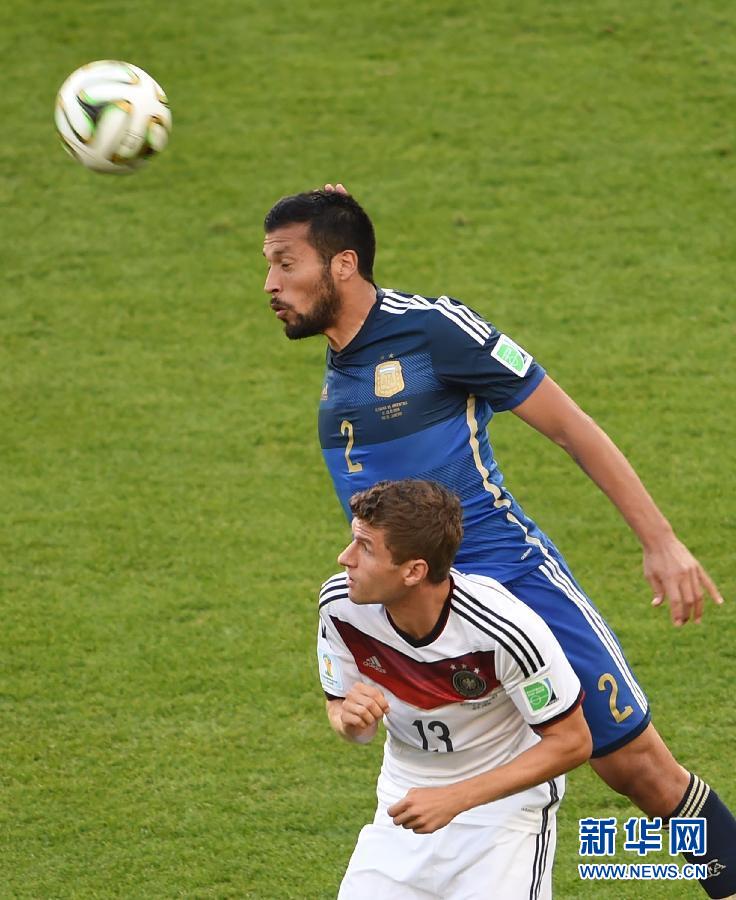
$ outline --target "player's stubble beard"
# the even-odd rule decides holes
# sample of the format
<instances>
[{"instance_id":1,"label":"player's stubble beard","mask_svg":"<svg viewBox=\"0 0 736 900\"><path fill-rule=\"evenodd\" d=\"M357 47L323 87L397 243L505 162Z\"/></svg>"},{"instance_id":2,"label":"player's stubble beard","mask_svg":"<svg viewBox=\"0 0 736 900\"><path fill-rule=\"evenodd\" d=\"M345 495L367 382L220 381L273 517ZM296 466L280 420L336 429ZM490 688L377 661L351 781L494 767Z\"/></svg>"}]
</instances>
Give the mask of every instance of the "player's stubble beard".
<instances>
[{"instance_id":1,"label":"player's stubble beard","mask_svg":"<svg viewBox=\"0 0 736 900\"><path fill-rule=\"evenodd\" d=\"M291 340L295 340L313 336L324 333L336 320L341 307L341 302L328 264L324 269L320 281L316 287L314 294L315 299L313 307L308 313L302 314L296 313L294 322L285 324L284 331L285 335Z\"/></svg>"}]
</instances>

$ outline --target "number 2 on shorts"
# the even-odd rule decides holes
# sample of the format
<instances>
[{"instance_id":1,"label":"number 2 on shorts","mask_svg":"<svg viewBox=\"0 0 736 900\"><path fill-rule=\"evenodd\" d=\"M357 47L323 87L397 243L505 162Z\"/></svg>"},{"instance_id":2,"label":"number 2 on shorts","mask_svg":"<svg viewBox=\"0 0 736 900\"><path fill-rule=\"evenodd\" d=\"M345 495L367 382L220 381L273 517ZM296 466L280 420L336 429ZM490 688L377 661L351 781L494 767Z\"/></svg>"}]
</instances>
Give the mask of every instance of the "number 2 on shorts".
<instances>
[{"instance_id":1,"label":"number 2 on shorts","mask_svg":"<svg viewBox=\"0 0 736 900\"><path fill-rule=\"evenodd\" d=\"M609 698L609 706L611 714L617 723L623 722L633 711L632 707L628 705L622 710L617 709L618 689L618 685L616 680L612 674L605 673L600 676L598 683L598 687L599 691L605 691L608 685L612 689Z\"/></svg>"}]
</instances>

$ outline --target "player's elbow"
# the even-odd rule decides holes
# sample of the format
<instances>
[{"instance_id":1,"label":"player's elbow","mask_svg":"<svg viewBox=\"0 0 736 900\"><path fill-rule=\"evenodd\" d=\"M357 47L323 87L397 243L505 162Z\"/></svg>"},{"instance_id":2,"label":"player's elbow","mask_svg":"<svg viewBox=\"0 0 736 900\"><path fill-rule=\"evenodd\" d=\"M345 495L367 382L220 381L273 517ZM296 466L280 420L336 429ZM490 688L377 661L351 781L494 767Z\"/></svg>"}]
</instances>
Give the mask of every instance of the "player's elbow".
<instances>
[{"instance_id":1,"label":"player's elbow","mask_svg":"<svg viewBox=\"0 0 736 900\"><path fill-rule=\"evenodd\" d=\"M576 407L565 419L560 421L556 430L552 436L552 440L575 460L579 463L590 438L599 433L600 429L596 422L586 413L578 407Z\"/></svg>"},{"instance_id":2,"label":"player's elbow","mask_svg":"<svg viewBox=\"0 0 736 900\"><path fill-rule=\"evenodd\" d=\"M591 732L579 706L574 712L542 733L543 738L552 739L555 743L558 760L559 774L572 770L585 762L590 758L593 748Z\"/></svg>"},{"instance_id":3,"label":"player's elbow","mask_svg":"<svg viewBox=\"0 0 736 900\"><path fill-rule=\"evenodd\" d=\"M567 738L567 752L569 764L569 770L573 769L587 761L591 756L593 749L593 745L591 733L586 721L579 708L574 715Z\"/></svg>"},{"instance_id":4,"label":"player's elbow","mask_svg":"<svg viewBox=\"0 0 736 900\"><path fill-rule=\"evenodd\" d=\"M591 734L586 722L584 729L581 729L572 749L572 760L571 768L575 768L589 760L593 750L593 744Z\"/></svg>"}]
</instances>

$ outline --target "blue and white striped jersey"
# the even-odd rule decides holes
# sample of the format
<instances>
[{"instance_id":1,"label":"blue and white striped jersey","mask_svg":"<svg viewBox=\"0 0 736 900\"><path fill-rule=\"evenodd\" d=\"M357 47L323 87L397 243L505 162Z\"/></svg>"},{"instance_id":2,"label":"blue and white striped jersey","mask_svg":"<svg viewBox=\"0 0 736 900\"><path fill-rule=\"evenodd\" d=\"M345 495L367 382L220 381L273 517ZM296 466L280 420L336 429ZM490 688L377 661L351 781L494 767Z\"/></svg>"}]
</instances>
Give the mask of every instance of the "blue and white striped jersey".
<instances>
[{"instance_id":1,"label":"blue and white striped jersey","mask_svg":"<svg viewBox=\"0 0 736 900\"><path fill-rule=\"evenodd\" d=\"M323 454L345 512L349 516L349 496L382 480L417 478L439 481L459 495L463 506L465 537L454 565L460 569L492 577L504 583L538 566L554 546L506 489L486 431L494 413L516 407L534 391L546 373L528 353L466 306L450 297L426 298L390 290L378 290L377 299L359 333L340 353L327 349L327 368L319 411L319 433Z\"/></svg>"}]
</instances>

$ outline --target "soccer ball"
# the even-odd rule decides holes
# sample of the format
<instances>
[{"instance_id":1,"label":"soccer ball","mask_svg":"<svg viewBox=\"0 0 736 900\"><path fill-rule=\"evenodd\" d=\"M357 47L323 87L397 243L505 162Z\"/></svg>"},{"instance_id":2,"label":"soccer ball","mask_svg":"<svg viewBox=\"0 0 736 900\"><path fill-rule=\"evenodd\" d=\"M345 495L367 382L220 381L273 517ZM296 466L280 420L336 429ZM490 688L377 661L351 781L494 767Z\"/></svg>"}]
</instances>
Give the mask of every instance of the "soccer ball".
<instances>
[{"instance_id":1,"label":"soccer ball","mask_svg":"<svg viewBox=\"0 0 736 900\"><path fill-rule=\"evenodd\" d=\"M97 172L119 174L131 173L141 167L147 159L162 151L167 144L172 122L166 94L157 82L141 68L125 62L105 60L90 63L74 71L61 86L56 99L55 122L57 130L67 151L87 168Z\"/></svg>"}]
</instances>

